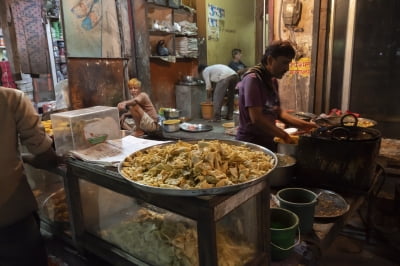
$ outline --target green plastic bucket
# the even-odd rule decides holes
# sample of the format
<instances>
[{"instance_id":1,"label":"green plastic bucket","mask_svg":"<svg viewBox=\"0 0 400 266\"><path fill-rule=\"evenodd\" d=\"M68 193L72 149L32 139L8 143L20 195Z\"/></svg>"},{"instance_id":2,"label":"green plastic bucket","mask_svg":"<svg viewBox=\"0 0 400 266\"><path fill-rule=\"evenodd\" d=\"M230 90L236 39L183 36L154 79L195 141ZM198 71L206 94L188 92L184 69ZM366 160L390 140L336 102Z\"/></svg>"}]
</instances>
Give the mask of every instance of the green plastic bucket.
<instances>
[{"instance_id":1,"label":"green plastic bucket","mask_svg":"<svg viewBox=\"0 0 400 266\"><path fill-rule=\"evenodd\" d=\"M308 233L312 231L313 225L313 221L315 208L317 201L317 194L309 190L301 188L286 188L278 191L276 195L279 201L281 208L287 209L293 212L298 216L299 220L299 227L301 233Z\"/></svg>"},{"instance_id":2,"label":"green plastic bucket","mask_svg":"<svg viewBox=\"0 0 400 266\"><path fill-rule=\"evenodd\" d=\"M300 235L296 242L296 235L298 231L299 218L296 214L288 210L281 208L270 208L270 221L271 243L271 260L276 261L282 260L290 256L294 247L300 242Z\"/></svg>"}]
</instances>

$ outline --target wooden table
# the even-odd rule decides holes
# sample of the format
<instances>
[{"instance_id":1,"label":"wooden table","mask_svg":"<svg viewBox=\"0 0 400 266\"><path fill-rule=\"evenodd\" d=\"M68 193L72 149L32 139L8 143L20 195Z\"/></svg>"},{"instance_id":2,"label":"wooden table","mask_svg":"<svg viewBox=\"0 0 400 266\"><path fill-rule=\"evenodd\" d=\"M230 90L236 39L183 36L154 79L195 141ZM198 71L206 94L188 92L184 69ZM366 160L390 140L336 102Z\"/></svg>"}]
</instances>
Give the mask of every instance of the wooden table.
<instances>
[{"instance_id":1,"label":"wooden table","mask_svg":"<svg viewBox=\"0 0 400 266\"><path fill-rule=\"evenodd\" d=\"M378 158L378 162L383 166L387 174L395 175L400 177L400 139L384 139L384 137L381 141L381 145Z\"/></svg>"}]
</instances>

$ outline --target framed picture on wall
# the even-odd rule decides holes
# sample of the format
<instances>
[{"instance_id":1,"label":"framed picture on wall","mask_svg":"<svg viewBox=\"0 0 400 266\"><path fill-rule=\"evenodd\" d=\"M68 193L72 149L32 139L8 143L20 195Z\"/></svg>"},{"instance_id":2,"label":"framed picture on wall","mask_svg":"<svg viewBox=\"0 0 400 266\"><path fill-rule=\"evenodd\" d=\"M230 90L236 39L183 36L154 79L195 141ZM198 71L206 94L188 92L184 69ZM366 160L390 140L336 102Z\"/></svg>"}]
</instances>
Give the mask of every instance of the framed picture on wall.
<instances>
[{"instance_id":1,"label":"framed picture on wall","mask_svg":"<svg viewBox=\"0 0 400 266\"><path fill-rule=\"evenodd\" d=\"M117 58L121 57L120 43L121 43L118 24L116 4L115 0L70 0L66 1L62 1L63 8L64 32L66 44L68 51L68 57L83 57L106 58Z\"/></svg>"}]
</instances>

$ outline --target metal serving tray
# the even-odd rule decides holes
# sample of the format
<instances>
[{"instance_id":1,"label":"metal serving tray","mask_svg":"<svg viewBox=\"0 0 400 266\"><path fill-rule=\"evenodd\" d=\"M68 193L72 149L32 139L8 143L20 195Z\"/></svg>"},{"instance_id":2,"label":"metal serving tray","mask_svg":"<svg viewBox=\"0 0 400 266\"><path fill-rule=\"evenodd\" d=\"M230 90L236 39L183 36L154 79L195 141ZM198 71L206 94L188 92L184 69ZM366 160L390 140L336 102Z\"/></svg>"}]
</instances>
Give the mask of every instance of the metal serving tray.
<instances>
[{"instance_id":1,"label":"metal serving tray","mask_svg":"<svg viewBox=\"0 0 400 266\"><path fill-rule=\"evenodd\" d=\"M217 140L220 142L239 146L243 145L255 151L261 151L271 156L274 160L274 164L272 169L266 174L257 178L238 184L220 187L204 189L184 189L164 188L146 185L138 183L124 176L121 171L122 167L122 163L126 160L127 157L121 161L118 167L118 171L121 176L125 179L132 185L137 188L143 191L155 194L158 194L174 196L193 196L191 197L200 196L212 195L227 194L232 193L256 184L260 182L266 178L272 171L276 167L277 163L277 158L275 154L268 149L258 145L241 141L231 140ZM170 142L153 146L137 151L138 152L142 152L153 147L170 145L176 142ZM198 140L192 140L190 141L184 141L193 144L198 142Z\"/></svg>"},{"instance_id":2,"label":"metal serving tray","mask_svg":"<svg viewBox=\"0 0 400 266\"><path fill-rule=\"evenodd\" d=\"M343 215L348 211L350 207L344 198L337 193L329 190L319 189L312 189L313 192L319 194L317 204L315 209L314 218L334 218L339 217Z\"/></svg>"},{"instance_id":3,"label":"metal serving tray","mask_svg":"<svg viewBox=\"0 0 400 266\"><path fill-rule=\"evenodd\" d=\"M180 126L180 127L183 131L192 132L201 132L210 131L214 128L213 127L212 125L202 124L183 123L182 123Z\"/></svg>"}]
</instances>

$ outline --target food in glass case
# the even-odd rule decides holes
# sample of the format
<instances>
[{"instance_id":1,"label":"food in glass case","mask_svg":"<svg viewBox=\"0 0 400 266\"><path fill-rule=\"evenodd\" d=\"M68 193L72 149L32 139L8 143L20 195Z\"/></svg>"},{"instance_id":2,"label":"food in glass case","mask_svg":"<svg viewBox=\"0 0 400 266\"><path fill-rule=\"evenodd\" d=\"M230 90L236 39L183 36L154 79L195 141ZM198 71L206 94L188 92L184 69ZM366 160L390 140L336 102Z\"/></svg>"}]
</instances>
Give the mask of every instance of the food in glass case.
<instances>
[{"instance_id":1,"label":"food in glass case","mask_svg":"<svg viewBox=\"0 0 400 266\"><path fill-rule=\"evenodd\" d=\"M123 161L120 171L124 177L140 184L163 188L186 189L205 189L233 185L242 183L258 178L267 174L273 168L276 163L274 158L270 155L260 150L254 150L244 145L235 145L216 140L209 141L200 141L192 143L180 141L170 144L160 146L156 146L140 151L136 152L129 156Z\"/></svg>"},{"instance_id":2,"label":"food in glass case","mask_svg":"<svg viewBox=\"0 0 400 266\"><path fill-rule=\"evenodd\" d=\"M45 120L41 121L41 122L44 128L46 133L50 136L53 136L53 132L51 120Z\"/></svg>"},{"instance_id":3,"label":"food in glass case","mask_svg":"<svg viewBox=\"0 0 400 266\"><path fill-rule=\"evenodd\" d=\"M43 209L47 217L51 220L57 222L64 222L68 223L69 221L69 216L67 203L66 198L66 194L63 187L56 192L51 194L43 203Z\"/></svg>"},{"instance_id":4,"label":"food in glass case","mask_svg":"<svg viewBox=\"0 0 400 266\"><path fill-rule=\"evenodd\" d=\"M102 237L106 240L117 245L122 249L153 265L179 265L186 266L199 265L196 225L193 221L170 213L163 214L144 208L138 210L138 215L131 220L122 222L122 223L100 232ZM248 243L233 240L228 231L224 230L223 228L217 227L217 248L219 265L224 266L228 266L243 265L253 257L255 253L255 249Z\"/></svg>"}]
</instances>

